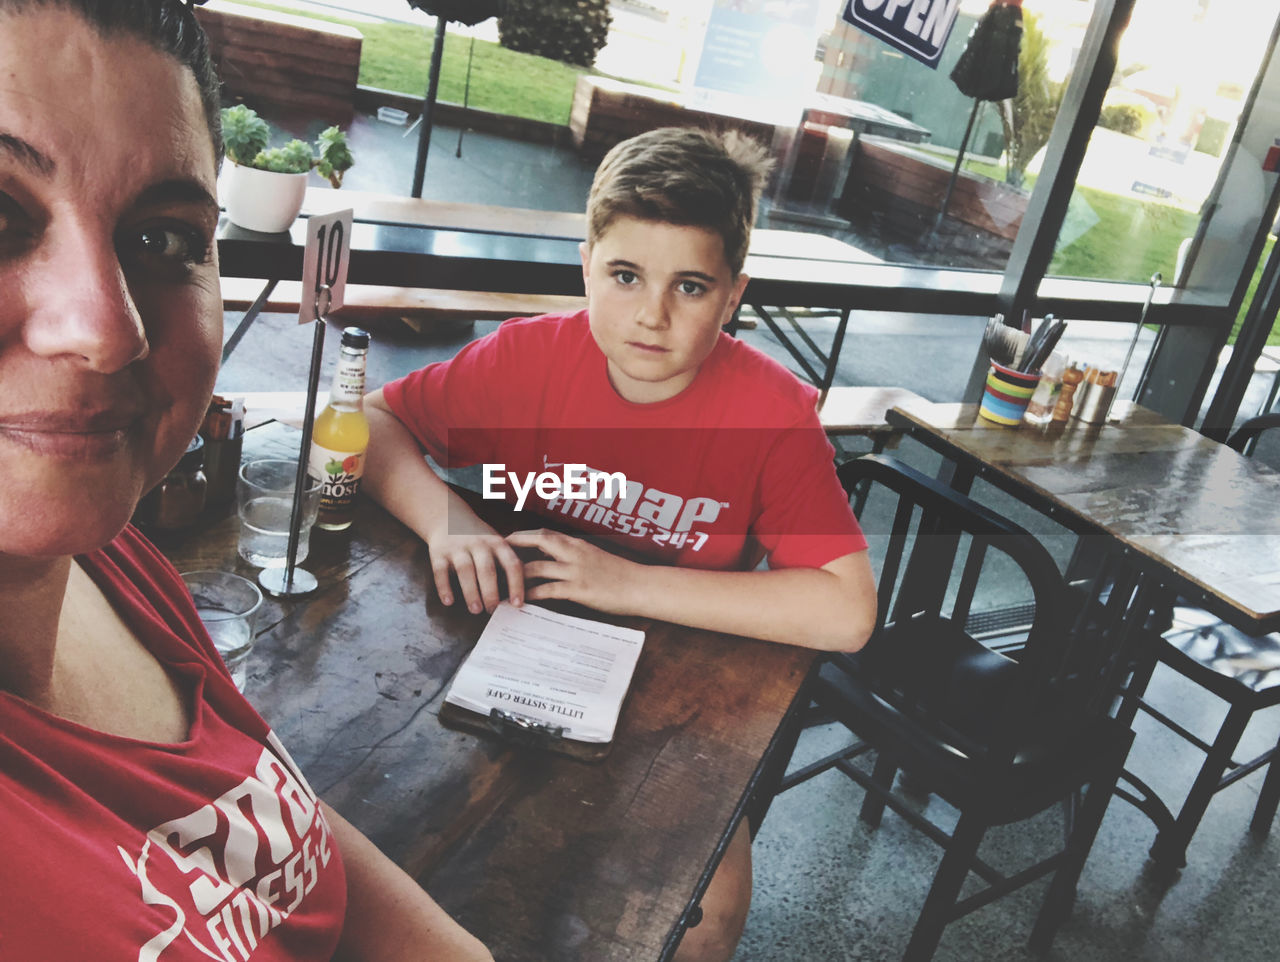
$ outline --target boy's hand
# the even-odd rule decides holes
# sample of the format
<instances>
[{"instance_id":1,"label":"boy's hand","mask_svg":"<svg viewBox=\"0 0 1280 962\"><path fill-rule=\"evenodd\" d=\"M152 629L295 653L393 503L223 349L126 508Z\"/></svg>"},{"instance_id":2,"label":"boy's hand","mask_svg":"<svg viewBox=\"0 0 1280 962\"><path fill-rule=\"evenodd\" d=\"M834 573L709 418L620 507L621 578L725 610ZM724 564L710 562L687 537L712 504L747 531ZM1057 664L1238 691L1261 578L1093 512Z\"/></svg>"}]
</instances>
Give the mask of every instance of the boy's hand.
<instances>
[{"instance_id":1,"label":"boy's hand","mask_svg":"<svg viewBox=\"0 0 1280 962\"><path fill-rule=\"evenodd\" d=\"M630 613L627 596L636 586L635 570L644 567L616 556L581 539L544 529L515 532L506 539L510 546L539 549L548 559L527 561L524 565L524 575L530 581L541 581L528 587L527 596L529 600L568 600L605 612L620 614Z\"/></svg>"},{"instance_id":2,"label":"boy's hand","mask_svg":"<svg viewBox=\"0 0 1280 962\"><path fill-rule=\"evenodd\" d=\"M437 592L443 605L451 605L455 599L449 574L455 573L467 608L476 615L484 609L492 614L501 599L498 572L499 565L506 577L509 601L518 606L524 602L524 579L522 563L510 545L488 525L469 512L454 511L449 520L426 538Z\"/></svg>"}]
</instances>

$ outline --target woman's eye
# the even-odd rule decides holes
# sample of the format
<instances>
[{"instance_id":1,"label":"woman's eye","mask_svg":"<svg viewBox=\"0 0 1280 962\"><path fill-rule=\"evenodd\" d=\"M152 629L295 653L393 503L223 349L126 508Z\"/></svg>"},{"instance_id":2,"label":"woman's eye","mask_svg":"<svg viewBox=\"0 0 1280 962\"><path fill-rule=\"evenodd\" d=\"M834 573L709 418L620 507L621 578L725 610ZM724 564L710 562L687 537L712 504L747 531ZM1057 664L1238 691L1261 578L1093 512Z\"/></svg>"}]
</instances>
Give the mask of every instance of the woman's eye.
<instances>
[{"instance_id":1,"label":"woman's eye","mask_svg":"<svg viewBox=\"0 0 1280 962\"><path fill-rule=\"evenodd\" d=\"M6 195L0 193L0 253L20 250L32 238L32 228L29 220L21 208Z\"/></svg>"},{"instance_id":2,"label":"woman's eye","mask_svg":"<svg viewBox=\"0 0 1280 962\"><path fill-rule=\"evenodd\" d=\"M614 277L617 282L622 285L627 286L634 284L638 280L637 275L633 272L625 270L621 270L614 273Z\"/></svg>"},{"instance_id":3,"label":"woman's eye","mask_svg":"<svg viewBox=\"0 0 1280 962\"><path fill-rule=\"evenodd\" d=\"M679 289L682 294L693 296L697 296L705 293L706 289L705 285L691 280L685 280L680 282Z\"/></svg>"},{"instance_id":4,"label":"woman's eye","mask_svg":"<svg viewBox=\"0 0 1280 962\"><path fill-rule=\"evenodd\" d=\"M200 232L190 226L150 225L125 236L120 243L120 253L123 261L146 268L159 269L186 268L207 262L211 252L211 245Z\"/></svg>"}]
</instances>

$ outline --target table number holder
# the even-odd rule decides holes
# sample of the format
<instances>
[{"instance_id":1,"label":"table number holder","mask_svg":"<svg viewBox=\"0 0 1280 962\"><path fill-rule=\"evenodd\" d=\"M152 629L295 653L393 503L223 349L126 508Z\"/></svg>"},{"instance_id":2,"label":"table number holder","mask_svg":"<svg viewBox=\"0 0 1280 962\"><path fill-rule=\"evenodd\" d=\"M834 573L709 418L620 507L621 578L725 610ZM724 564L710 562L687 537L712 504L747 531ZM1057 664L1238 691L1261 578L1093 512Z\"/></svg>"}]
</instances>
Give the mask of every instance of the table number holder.
<instances>
[{"instance_id":1,"label":"table number holder","mask_svg":"<svg viewBox=\"0 0 1280 962\"><path fill-rule=\"evenodd\" d=\"M307 244L304 259L303 278L313 278L313 296L309 303L305 296L300 298L299 323L315 323L301 438L291 512L285 564L282 568L269 568L261 570L258 580L263 589L275 597L305 595L317 589L318 582L314 574L297 566L297 558L312 436L321 365L329 313L342 306L349 261L350 239L353 210L345 210L309 218Z\"/></svg>"}]
</instances>

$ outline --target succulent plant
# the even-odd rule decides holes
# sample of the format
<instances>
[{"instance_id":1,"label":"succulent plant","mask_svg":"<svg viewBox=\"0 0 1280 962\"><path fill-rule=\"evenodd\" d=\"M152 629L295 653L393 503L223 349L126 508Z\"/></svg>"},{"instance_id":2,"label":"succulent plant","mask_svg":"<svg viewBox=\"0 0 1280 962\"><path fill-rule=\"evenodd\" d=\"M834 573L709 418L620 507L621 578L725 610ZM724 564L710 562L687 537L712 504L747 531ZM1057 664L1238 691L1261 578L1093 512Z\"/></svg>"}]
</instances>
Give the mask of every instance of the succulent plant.
<instances>
[{"instance_id":1,"label":"succulent plant","mask_svg":"<svg viewBox=\"0 0 1280 962\"><path fill-rule=\"evenodd\" d=\"M250 164L255 157L266 148L269 140L269 125L251 109L242 104L222 110L222 131L226 153L233 162L243 165Z\"/></svg>"},{"instance_id":2,"label":"succulent plant","mask_svg":"<svg viewBox=\"0 0 1280 962\"><path fill-rule=\"evenodd\" d=\"M353 165L354 161L344 133L336 126L331 126L320 133L317 140L319 151L315 164L318 173L328 179L334 188L340 188L344 172Z\"/></svg>"},{"instance_id":3,"label":"succulent plant","mask_svg":"<svg viewBox=\"0 0 1280 962\"><path fill-rule=\"evenodd\" d=\"M336 188L341 186L343 175L354 163L345 133L336 126L328 127L317 137L314 153L312 146L295 138L282 146L269 147L270 126L251 108L241 104L222 110L223 134L227 157L237 164L263 170L284 173L305 173L313 167Z\"/></svg>"}]
</instances>

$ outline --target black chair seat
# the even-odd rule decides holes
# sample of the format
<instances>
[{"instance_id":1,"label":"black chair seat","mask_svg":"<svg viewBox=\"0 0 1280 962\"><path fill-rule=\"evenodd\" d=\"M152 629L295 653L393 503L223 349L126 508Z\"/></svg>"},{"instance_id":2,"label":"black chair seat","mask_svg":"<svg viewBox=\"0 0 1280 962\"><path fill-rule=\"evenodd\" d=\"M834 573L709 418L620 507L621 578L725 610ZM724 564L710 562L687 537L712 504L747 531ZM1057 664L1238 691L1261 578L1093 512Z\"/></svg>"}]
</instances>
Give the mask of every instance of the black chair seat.
<instances>
[{"instance_id":1,"label":"black chair seat","mask_svg":"<svg viewBox=\"0 0 1280 962\"><path fill-rule=\"evenodd\" d=\"M1161 660L1225 700L1250 700L1255 710L1280 703L1280 634L1251 636L1221 621L1215 621L1197 628L1186 628L1169 631L1162 636L1167 644L1161 651Z\"/></svg>"},{"instance_id":2,"label":"black chair seat","mask_svg":"<svg viewBox=\"0 0 1280 962\"><path fill-rule=\"evenodd\" d=\"M821 666L815 685L815 699L840 721L887 756L912 760L909 769L916 784L959 810L977 812L988 825L1003 825L1031 817L1069 794L1103 763L1121 764L1128 747L1128 729L1111 717L1094 718L1081 725L1063 722L1056 714L1040 719L1038 736L1021 740L1018 751L1010 763L988 764L983 757L966 752L960 743L989 741L995 733L981 707L999 703L991 700L1001 683L1016 681L1016 673L994 663L1009 660L988 651L994 658L980 670L986 677L969 704L958 705L948 719L969 738L954 739L942 725L932 731L907 724L902 712L851 677L838 662L840 655Z\"/></svg>"},{"instance_id":3,"label":"black chair seat","mask_svg":"<svg viewBox=\"0 0 1280 962\"><path fill-rule=\"evenodd\" d=\"M825 657L800 692L817 717L837 721L851 731L856 743L788 774L777 783L785 791L834 768L866 789L859 817L875 827L887 806L945 849L903 957L905 962L931 959L947 923L1043 876L1053 877L1032 934L1033 943L1044 948L1070 909L1079 876L1127 754L1133 733L1112 715L1114 664L1119 660L1094 633L1076 631L1066 585L1052 557L1031 534L966 497L890 458L872 454L840 466L838 473L847 492L868 490L867 512L878 511L888 502L892 523L863 521L880 566L876 630L862 652ZM1068 828L1063 848L1009 876L983 861L978 851L988 828L1026 819L1060 802L1066 805ZM1033 611L1025 639L1016 649L993 651L965 631L975 600L991 582L1029 590ZM958 818L949 832L892 790L898 769L957 809ZM987 886L961 899L960 892L970 872L982 877ZM855 760L865 752L875 752L870 773ZM799 734L796 723L782 751L789 755Z\"/></svg>"}]
</instances>

